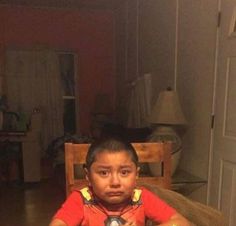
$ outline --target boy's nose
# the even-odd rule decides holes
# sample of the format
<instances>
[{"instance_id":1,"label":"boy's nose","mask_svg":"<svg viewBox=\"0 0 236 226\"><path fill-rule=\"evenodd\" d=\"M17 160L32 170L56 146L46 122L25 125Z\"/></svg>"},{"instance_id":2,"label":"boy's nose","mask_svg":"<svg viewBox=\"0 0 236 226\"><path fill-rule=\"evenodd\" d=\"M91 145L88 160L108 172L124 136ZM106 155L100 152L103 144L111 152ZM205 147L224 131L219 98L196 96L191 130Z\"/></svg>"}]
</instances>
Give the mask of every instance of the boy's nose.
<instances>
[{"instance_id":1,"label":"boy's nose","mask_svg":"<svg viewBox=\"0 0 236 226\"><path fill-rule=\"evenodd\" d=\"M111 175L110 185L113 186L119 186L120 184L120 180L118 175L114 173L114 174Z\"/></svg>"}]
</instances>

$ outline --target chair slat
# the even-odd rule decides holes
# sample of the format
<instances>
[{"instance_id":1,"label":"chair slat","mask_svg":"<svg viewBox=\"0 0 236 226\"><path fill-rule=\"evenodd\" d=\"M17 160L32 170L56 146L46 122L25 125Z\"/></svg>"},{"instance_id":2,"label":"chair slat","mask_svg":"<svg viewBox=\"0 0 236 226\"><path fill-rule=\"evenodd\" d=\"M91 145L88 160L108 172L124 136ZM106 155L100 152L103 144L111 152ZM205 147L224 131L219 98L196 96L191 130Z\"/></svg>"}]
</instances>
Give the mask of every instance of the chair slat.
<instances>
[{"instance_id":1,"label":"chair slat","mask_svg":"<svg viewBox=\"0 0 236 226\"><path fill-rule=\"evenodd\" d=\"M171 143L165 143L161 142L155 143L151 143L145 142L147 143L132 143L132 144L136 151L138 155L140 164L145 162L150 163L161 163L163 172L160 176L151 176L151 175L144 177L140 176L138 179L138 184L145 184L156 185L161 187L171 189L171 147L172 149ZM71 192L71 191L75 189L88 184L88 182L84 179L79 179L75 178L74 168L76 164L84 164L85 162L87 152L90 144L81 144L65 143L65 159L66 181L66 191L68 196Z\"/></svg>"},{"instance_id":2,"label":"chair slat","mask_svg":"<svg viewBox=\"0 0 236 226\"><path fill-rule=\"evenodd\" d=\"M163 161L164 157L164 154L163 143L132 143L132 145L135 149L138 155L140 164L141 163L144 162L159 162Z\"/></svg>"}]
</instances>

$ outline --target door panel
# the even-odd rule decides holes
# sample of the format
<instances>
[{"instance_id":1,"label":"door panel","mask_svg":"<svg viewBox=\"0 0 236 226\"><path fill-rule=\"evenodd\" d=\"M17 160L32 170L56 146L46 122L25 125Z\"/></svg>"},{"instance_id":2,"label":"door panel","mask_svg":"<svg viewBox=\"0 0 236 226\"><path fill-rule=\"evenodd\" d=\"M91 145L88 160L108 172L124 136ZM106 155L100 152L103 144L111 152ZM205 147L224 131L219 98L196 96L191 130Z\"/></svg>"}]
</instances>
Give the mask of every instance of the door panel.
<instances>
[{"instance_id":1,"label":"door panel","mask_svg":"<svg viewBox=\"0 0 236 226\"><path fill-rule=\"evenodd\" d=\"M221 171L220 175L222 175L221 178L221 184L220 191L221 189L220 196L221 201L220 204L220 208L224 213L228 220L229 218L230 225L236 225L236 220L234 212L230 212L236 209L236 195L234 191L236 190L236 166L235 164L228 161L222 161L221 164Z\"/></svg>"},{"instance_id":2,"label":"door panel","mask_svg":"<svg viewBox=\"0 0 236 226\"><path fill-rule=\"evenodd\" d=\"M212 176L210 179L210 204L219 209L225 214L229 222L229 226L236 226L236 217L234 213L236 212L236 200L235 196L236 192L236 127L236 60L236 38L235 34L236 2L235 0L223 0L220 5L222 18L221 19L221 24L219 30L219 46L218 65L215 103L215 122L213 148L213 159Z\"/></svg>"},{"instance_id":3,"label":"door panel","mask_svg":"<svg viewBox=\"0 0 236 226\"><path fill-rule=\"evenodd\" d=\"M224 136L229 137L236 139L236 116L235 112L236 94L235 90L236 84L236 78L235 74L236 70L236 57L229 57L227 61L226 78L226 104L226 108L224 126Z\"/></svg>"}]
</instances>

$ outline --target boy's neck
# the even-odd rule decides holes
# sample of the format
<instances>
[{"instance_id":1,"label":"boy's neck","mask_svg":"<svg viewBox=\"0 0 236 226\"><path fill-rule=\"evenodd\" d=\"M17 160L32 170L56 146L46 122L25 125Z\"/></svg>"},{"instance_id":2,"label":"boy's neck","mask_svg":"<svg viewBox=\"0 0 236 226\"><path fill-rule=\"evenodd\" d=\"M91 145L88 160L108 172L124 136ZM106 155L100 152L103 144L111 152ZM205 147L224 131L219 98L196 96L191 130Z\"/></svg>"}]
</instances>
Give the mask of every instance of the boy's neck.
<instances>
[{"instance_id":1,"label":"boy's neck","mask_svg":"<svg viewBox=\"0 0 236 226\"><path fill-rule=\"evenodd\" d=\"M100 205L98 205L102 207L100 208L105 208L105 209L108 213L111 212L116 212L120 213L124 211L125 210L128 205L129 207L130 201L131 200L127 200L121 203L117 204L113 204L107 203L102 200L97 200Z\"/></svg>"}]
</instances>

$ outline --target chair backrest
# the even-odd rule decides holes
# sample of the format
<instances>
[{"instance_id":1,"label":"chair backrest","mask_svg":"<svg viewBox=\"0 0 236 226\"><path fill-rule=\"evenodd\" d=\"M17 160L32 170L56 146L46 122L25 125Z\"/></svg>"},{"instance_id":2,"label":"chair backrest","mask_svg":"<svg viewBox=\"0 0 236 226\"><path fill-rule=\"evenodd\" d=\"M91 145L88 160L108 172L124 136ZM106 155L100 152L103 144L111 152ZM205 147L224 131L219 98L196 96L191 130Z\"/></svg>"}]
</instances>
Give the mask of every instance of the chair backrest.
<instances>
[{"instance_id":1,"label":"chair backrest","mask_svg":"<svg viewBox=\"0 0 236 226\"><path fill-rule=\"evenodd\" d=\"M140 175L137 182L140 184L156 185L164 188L171 189L171 150L172 146L171 143L165 143L159 142L157 143L132 143L132 144L136 151L138 155L139 159L139 163L161 163L161 174L158 176L144 175ZM66 193L68 197L72 190L80 188L87 185L87 181L83 178L75 178L75 171L76 165L81 165L85 163L86 155L90 144L81 144L65 143L65 161L66 183Z\"/></svg>"}]
</instances>

